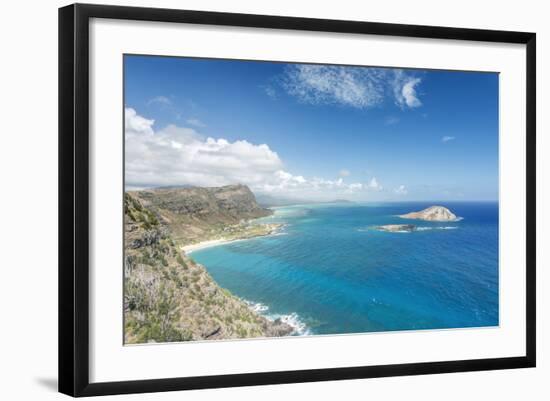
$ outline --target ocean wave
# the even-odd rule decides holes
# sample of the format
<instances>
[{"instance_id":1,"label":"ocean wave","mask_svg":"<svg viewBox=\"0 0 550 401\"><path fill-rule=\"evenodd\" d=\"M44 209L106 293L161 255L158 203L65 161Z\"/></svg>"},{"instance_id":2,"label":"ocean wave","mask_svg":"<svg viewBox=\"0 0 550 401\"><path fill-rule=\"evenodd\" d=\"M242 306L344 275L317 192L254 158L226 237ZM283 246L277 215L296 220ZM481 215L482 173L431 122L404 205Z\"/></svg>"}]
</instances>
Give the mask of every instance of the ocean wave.
<instances>
[{"instance_id":1,"label":"ocean wave","mask_svg":"<svg viewBox=\"0 0 550 401\"><path fill-rule=\"evenodd\" d=\"M440 227L417 227L416 230L417 231L438 230L451 230L458 229L458 227L456 226L442 226Z\"/></svg>"},{"instance_id":2,"label":"ocean wave","mask_svg":"<svg viewBox=\"0 0 550 401\"><path fill-rule=\"evenodd\" d=\"M357 232L360 232L377 231L389 233L410 233L413 231L409 230L393 230L391 231L380 229L379 226L370 226L372 227L360 228L356 229Z\"/></svg>"},{"instance_id":3,"label":"ocean wave","mask_svg":"<svg viewBox=\"0 0 550 401\"><path fill-rule=\"evenodd\" d=\"M293 328L291 335L303 336L301 335L310 335L311 333L310 329L296 312L293 312L289 314L271 314L267 313L270 308L266 305L258 302L254 302L247 300L243 300L251 310L263 316L270 321L274 321L279 319Z\"/></svg>"},{"instance_id":4,"label":"ocean wave","mask_svg":"<svg viewBox=\"0 0 550 401\"><path fill-rule=\"evenodd\" d=\"M257 313L261 313L260 314L268 310L269 309L268 306L261 303L256 303L249 301L245 300L244 302L246 303L251 310Z\"/></svg>"},{"instance_id":5,"label":"ocean wave","mask_svg":"<svg viewBox=\"0 0 550 401\"><path fill-rule=\"evenodd\" d=\"M460 228L456 226L447 226L433 227L423 226L419 226L412 230L400 230L390 231L393 233L409 233L417 231L442 230L452 230ZM365 232L375 230L382 231L384 230L378 230L377 226L373 226L369 227L365 227L356 229L357 232Z\"/></svg>"},{"instance_id":6,"label":"ocean wave","mask_svg":"<svg viewBox=\"0 0 550 401\"><path fill-rule=\"evenodd\" d=\"M283 322L291 326L294 330L292 334L300 336L305 335L310 335L311 332L307 325L303 321L297 313L293 312L293 313L285 315L276 314L270 315L265 315L266 318L273 321L279 318Z\"/></svg>"}]
</instances>

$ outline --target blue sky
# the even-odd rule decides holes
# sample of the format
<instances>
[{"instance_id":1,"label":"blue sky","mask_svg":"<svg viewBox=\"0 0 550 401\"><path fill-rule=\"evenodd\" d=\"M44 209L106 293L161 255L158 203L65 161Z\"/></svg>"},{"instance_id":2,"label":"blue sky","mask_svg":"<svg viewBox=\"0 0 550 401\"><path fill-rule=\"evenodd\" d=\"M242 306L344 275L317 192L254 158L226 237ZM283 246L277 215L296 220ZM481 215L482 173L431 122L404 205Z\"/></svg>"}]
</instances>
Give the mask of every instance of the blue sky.
<instances>
[{"instance_id":1,"label":"blue sky","mask_svg":"<svg viewBox=\"0 0 550 401\"><path fill-rule=\"evenodd\" d=\"M316 200L343 198L354 200L492 200L498 199L498 74L484 73L332 66L145 56L125 56L126 159L126 182L128 187L140 187L185 184L211 186L240 182L248 185L255 191L273 195Z\"/></svg>"}]
</instances>

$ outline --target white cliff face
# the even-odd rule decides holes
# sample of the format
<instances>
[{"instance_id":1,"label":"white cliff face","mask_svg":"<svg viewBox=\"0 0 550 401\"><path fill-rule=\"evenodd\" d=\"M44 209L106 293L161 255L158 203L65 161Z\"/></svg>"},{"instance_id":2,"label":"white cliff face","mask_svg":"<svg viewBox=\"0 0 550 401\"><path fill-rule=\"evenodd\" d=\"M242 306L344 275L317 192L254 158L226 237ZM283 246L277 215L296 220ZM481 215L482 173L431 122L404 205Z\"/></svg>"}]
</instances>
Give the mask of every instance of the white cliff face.
<instances>
[{"instance_id":1,"label":"white cliff face","mask_svg":"<svg viewBox=\"0 0 550 401\"><path fill-rule=\"evenodd\" d=\"M432 206L418 212L412 212L407 214L401 215L398 217L409 219L418 219L428 221L449 222L456 221L460 219L448 209L442 206Z\"/></svg>"}]
</instances>

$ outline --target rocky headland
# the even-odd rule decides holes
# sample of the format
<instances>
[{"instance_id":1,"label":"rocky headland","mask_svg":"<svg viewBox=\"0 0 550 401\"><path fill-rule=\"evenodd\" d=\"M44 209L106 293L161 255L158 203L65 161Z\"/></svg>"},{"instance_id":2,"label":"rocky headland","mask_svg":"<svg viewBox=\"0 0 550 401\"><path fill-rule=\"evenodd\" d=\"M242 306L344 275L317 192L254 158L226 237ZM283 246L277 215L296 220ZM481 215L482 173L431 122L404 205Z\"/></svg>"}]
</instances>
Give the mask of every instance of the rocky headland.
<instances>
[{"instance_id":1,"label":"rocky headland","mask_svg":"<svg viewBox=\"0 0 550 401\"><path fill-rule=\"evenodd\" d=\"M263 235L274 230L273 225L249 224L250 219L269 215L271 211L259 207L249 188L240 184L217 188L193 188L167 189L127 192L124 197L125 245L124 309L125 343L130 344L140 343L283 336L292 334L293 328L280 320L270 320L251 309L247 303L219 286L203 266L193 261L182 249L186 245L219 238L221 234L229 238Z\"/></svg>"},{"instance_id":2,"label":"rocky headland","mask_svg":"<svg viewBox=\"0 0 550 401\"><path fill-rule=\"evenodd\" d=\"M246 185L227 185L229 186L205 188L201 187L156 189L128 192L128 194L154 213L170 228L172 238L181 246L225 236L236 237L240 234L245 238L247 230L257 230L262 228L251 227L250 220L267 216L273 213L270 209L259 207L254 195Z\"/></svg>"}]
</instances>

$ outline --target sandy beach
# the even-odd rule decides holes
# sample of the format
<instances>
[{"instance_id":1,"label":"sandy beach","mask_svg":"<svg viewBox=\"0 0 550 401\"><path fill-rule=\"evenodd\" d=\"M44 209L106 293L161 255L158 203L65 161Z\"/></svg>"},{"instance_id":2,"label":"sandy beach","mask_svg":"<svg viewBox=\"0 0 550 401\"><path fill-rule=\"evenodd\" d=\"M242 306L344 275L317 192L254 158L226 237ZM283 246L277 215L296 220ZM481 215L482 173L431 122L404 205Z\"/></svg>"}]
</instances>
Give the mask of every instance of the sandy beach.
<instances>
[{"instance_id":1,"label":"sandy beach","mask_svg":"<svg viewBox=\"0 0 550 401\"><path fill-rule=\"evenodd\" d=\"M280 230L285 224L265 224L269 229L269 231L256 235L252 235L248 237L240 238L228 239L222 238L210 240L203 241L193 244L186 245L181 248L187 255L197 250L211 247L235 242L248 240L256 238L277 235L281 234Z\"/></svg>"}]
</instances>

